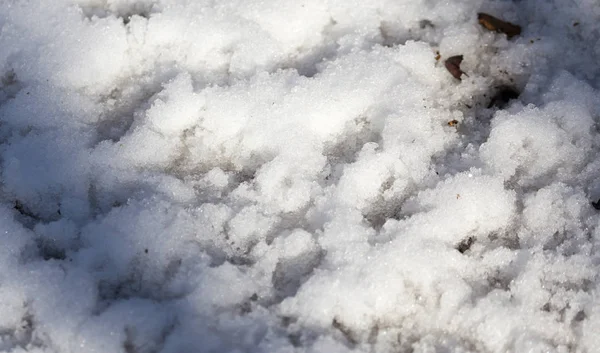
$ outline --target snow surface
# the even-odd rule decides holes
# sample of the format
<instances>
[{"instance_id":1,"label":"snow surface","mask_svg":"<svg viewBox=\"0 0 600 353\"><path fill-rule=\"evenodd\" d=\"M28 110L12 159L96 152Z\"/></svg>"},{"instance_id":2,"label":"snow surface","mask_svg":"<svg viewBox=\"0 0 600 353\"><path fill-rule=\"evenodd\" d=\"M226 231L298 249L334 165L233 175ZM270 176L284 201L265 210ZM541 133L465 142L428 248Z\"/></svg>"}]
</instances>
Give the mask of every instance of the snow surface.
<instances>
[{"instance_id":1,"label":"snow surface","mask_svg":"<svg viewBox=\"0 0 600 353\"><path fill-rule=\"evenodd\" d=\"M600 213L589 203L600 199L600 4L595 0L499 1L485 0L0 0L0 347L3 352L114 352L137 353L236 352L598 352L600 348ZM477 23L477 12L489 13L522 26L522 34L507 41L506 35L488 31ZM501 85L511 85L522 94L502 108L487 105ZM463 54L463 81L453 78L443 65L445 58Z\"/></svg>"}]
</instances>

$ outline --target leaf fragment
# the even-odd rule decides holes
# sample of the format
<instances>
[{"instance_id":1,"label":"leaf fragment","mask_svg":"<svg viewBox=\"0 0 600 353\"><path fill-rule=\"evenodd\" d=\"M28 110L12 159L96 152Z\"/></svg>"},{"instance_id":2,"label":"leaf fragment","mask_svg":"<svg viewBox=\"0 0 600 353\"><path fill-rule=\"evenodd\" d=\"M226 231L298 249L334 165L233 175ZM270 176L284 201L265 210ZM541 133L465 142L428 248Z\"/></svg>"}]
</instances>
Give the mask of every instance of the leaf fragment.
<instances>
[{"instance_id":1,"label":"leaf fragment","mask_svg":"<svg viewBox=\"0 0 600 353\"><path fill-rule=\"evenodd\" d=\"M508 39L510 39L515 36L521 34L521 27L517 25L501 20L495 17L485 13L478 13L478 20L480 24L488 30L506 34Z\"/></svg>"},{"instance_id":2,"label":"leaf fragment","mask_svg":"<svg viewBox=\"0 0 600 353\"><path fill-rule=\"evenodd\" d=\"M446 69L457 79L461 80L461 75L465 73L460 69L460 65L463 59L463 55L456 55L458 56L453 56L446 59L445 64Z\"/></svg>"}]
</instances>

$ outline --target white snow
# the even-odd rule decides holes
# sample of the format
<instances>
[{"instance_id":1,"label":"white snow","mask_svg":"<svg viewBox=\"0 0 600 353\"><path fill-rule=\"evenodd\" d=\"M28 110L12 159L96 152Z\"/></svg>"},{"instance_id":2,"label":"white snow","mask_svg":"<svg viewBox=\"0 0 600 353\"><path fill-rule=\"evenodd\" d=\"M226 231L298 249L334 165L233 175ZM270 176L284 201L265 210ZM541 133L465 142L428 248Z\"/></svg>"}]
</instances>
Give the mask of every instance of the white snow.
<instances>
[{"instance_id":1,"label":"white snow","mask_svg":"<svg viewBox=\"0 0 600 353\"><path fill-rule=\"evenodd\" d=\"M600 345L600 213L591 203L600 200L600 26L600 5L597 1L419 0L342 1L338 0L3 0L0 9L0 352L87 352L160 353L203 352L418 352L597 352ZM506 35L486 30L476 20L481 11L522 26L522 33L509 40ZM461 82L448 73L443 61L454 55L463 55ZM519 92L518 98L503 103L496 94L508 85Z\"/></svg>"}]
</instances>

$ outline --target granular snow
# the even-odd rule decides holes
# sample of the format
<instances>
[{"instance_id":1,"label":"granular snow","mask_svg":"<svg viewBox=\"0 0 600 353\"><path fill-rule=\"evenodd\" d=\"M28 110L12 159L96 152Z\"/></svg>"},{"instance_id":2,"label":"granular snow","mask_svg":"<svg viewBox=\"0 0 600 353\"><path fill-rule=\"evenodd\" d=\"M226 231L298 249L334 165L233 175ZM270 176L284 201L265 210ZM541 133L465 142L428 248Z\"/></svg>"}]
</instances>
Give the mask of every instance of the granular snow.
<instances>
[{"instance_id":1,"label":"granular snow","mask_svg":"<svg viewBox=\"0 0 600 353\"><path fill-rule=\"evenodd\" d=\"M237 352L596 352L600 344L600 214L591 204L600 198L600 120L600 5L597 1L403 0L352 1L294 0L8 0L0 1L0 239L0 352L122 352L126 353ZM520 34L512 36L488 30L478 23L478 13L485 13L521 27ZM443 63L455 55L464 59L451 68L462 80L455 79Z\"/></svg>"}]
</instances>

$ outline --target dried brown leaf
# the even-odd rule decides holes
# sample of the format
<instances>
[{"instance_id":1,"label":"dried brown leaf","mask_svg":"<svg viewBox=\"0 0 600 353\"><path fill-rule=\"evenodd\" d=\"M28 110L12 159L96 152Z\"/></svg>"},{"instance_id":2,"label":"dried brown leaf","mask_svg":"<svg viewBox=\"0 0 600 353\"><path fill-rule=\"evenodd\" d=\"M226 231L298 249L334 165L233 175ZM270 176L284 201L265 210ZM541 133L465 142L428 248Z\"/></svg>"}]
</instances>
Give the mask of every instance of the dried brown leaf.
<instances>
[{"instance_id":1,"label":"dried brown leaf","mask_svg":"<svg viewBox=\"0 0 600 353\"><path fill-rule=\"evenodd\" d=\"M447 59L446 58L445 65L446 69L451 73L453 77L460 80L461 76L464 72L460 69L460 65L463 59L463 55L456 55L458 56L453 56Z\"/></svg>"},{"instance_id":2,"label":"dried brown leaf","mask_svg":"<svg viewBox=\"0 0 600 353\"><path fill-rule=\"evenodd\" d=\"M501 20L495 17L485 13L478 13L478 20L480 24L488 30L506 34L508 39L509 39L521 33L521 27L517 25Z\"/></svg>"}]
</instances>

